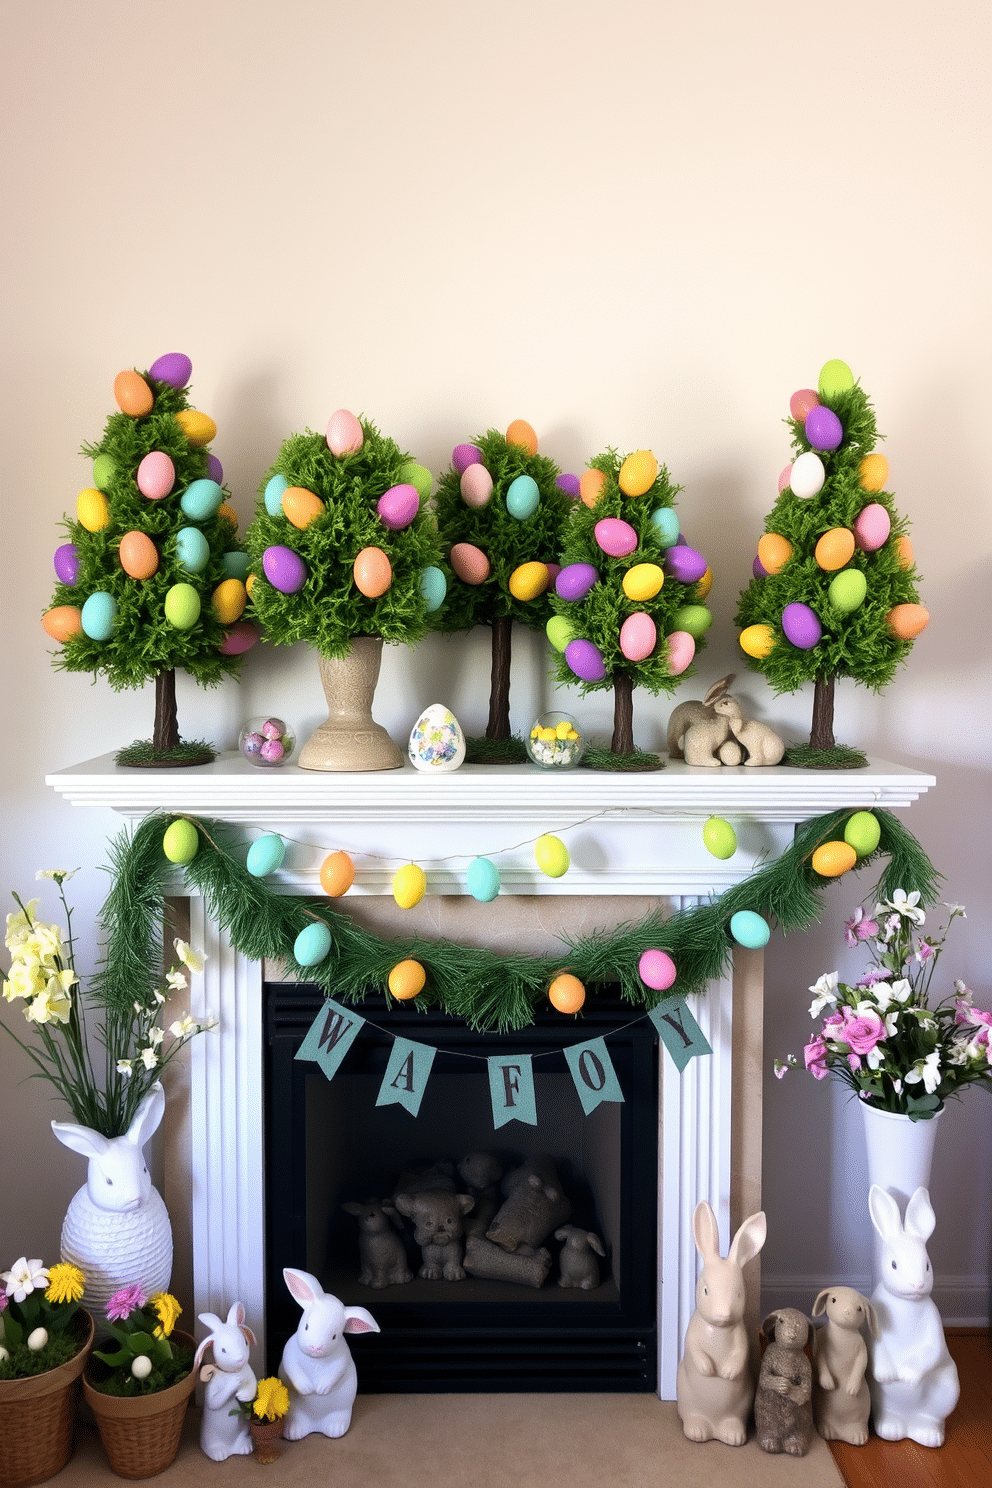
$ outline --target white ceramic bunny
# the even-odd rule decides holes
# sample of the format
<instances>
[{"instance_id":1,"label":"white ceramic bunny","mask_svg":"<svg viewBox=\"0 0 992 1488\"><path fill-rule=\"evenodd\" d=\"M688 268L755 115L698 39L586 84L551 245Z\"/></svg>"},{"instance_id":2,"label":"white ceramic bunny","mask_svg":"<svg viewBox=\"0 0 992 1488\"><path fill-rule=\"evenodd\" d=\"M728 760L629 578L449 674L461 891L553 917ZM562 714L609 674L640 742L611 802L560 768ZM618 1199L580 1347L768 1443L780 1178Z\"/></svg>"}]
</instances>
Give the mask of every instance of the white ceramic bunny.
<instances>
[{"instance_id":1,"label":"white ceramic bunny","mask_svg":"<svg viewBox=\"0 0 992 1488\"><path fill-rule=\"evenodd\" d=\"M283 1435L292 1441L318 1431L331 1438L343 1436L349 1428L357 1386L357 1373L345 1334L380 1330L370 1313L362 1307L345 1307L336 1297L325 1293L313 1274L287 1267L282 1274L291 1293L304 1311L295 1334L286 1342L278 1372L290 1392L290 1406Z\"/></svg>"},{"instance_id":2,"label":"white ceramic bunny","mask_svg":"<svg viewBox=\"0 0 992 1488\"><path fill-rule=\"evenodd\" d=\"M874 1429L882 1439L899 1440L908 1437L924 1446L939 1447L944 1441L945 1420L957 1404L960 1392L957 1368L947 1349L940 1312L931 1298L933 1275L925 1243L935 1228L935 1217L926 1188L918 1187L908 1201L904 1223L897 1199L885 1189L873 1183L868 1196L871 1220L882 1242L880 1279L871 1299L878 1319L879 1338L870 1345L870 1388Z\"/></svg>"},{"instance_id":3,"label":"white ceramic bunny","mask_svg":"<svg viewBox=\"0 0 992 1488\"><path fill-rule=\"evenodd\" d=\"M207 1348L212 1346L214 1363L203 1366L199 1376L205 1386L200 1438L201 1450L213 1460L221 1461L232 1455L251 1453L253 1446L247 1418L238 1413L232 1414L236 1402L249 1402L255 1395L257 1380L249 1361L249 1346L255 1345L255 1334L245 1323L245 1309L240 1301L232 1304L225 1321L211 1312L199 1314L199 1319L212 1331L198 1346L194 1360L194 1370L198 1367Z\"/></svg>"},{"instance_id":4,"label":"white ceramic bunny","mask_svg":"<svg viewBox=\"0 0 992 1488\"><path fill-rule=\"evenodd\" d=\"M100 1315L111 1295L122 1286L138 1283L148 1295L168 1289L172 1266L172 1233L168 1214L160 1195L152 1186L142 1149L159 1125L166 1105L161 1083L156 1083L139 1105L127 1133L111 1139L85 1126L52 1121L53 1133L63 1145L89 1158L87 1183L74 1194L65 1217L61 1238L61 1258L78 1266L87 1278L83 1304Z\"/></svg>"},{"instance_id":5,"label":"white ceramic bunny","mask_svg":"<svg viewBox=\"0 0 992 1488\"><path fill-rule=\"evenodd\" d=\"M762 1211L746 1219L734 1236L727 1258L720 1258L717 1220L709 1203L703 1199L693 1213L693 1231L696 1247L704 1261L696 1288L696 1308L687 1326L684 1353L677 1372L677 1408L686 1437L694 1441L719 1440L734 1447L747 1441L747 1424L755 1391L747 1332L744 1323L746 1296L742 1267L760 1251L766 1239L766 1218Z\"/></svg>"}]
</instances>

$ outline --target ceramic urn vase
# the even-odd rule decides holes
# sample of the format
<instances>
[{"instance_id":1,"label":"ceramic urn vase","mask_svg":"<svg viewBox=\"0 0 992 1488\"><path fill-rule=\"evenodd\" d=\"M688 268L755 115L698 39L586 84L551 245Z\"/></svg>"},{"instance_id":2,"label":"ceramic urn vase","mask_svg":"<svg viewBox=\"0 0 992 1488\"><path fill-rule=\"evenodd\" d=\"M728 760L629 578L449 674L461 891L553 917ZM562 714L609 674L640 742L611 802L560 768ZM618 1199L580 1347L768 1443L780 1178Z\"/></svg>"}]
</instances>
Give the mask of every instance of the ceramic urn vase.
<instances>
[{"instance_id":1,"label":"ceramic urn vase","mask_svg":"<svg viewBox=\"0 0 992 1488\"><path fill-rule=\"evenodd\" d=\"M342 658L319 657L319 672L328 708L328 718L309 738L299 758L300 768L317 771L374 771L398 768L403 762L400 750L383 727L373 720L371 708L381 663L382 641L380 637L355 636L349 654Z\"/></svg>"}]
</instances>

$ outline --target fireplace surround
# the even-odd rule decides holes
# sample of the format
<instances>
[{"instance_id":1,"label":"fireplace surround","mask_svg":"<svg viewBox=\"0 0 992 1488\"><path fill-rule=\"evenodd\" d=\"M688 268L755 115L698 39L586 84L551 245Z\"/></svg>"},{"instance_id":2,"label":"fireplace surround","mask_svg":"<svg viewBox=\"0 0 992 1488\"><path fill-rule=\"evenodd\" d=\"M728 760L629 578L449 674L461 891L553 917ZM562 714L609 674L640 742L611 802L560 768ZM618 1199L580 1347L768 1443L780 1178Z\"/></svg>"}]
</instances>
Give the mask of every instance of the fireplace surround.
<instances>
[{"instance_id":1,"label":"fireplace surround","mask_svg":"<svg viewBox=\"0 0 992 1488\"><path fill-rule=\"evenodd\" d=\"M934 777L881 761L853 771L694 769L679 761L652 775L605 775L581 770L553 778L533 766L468 767L436 780L405 767L372 776L311 773L292 766L264 773L230 752L209 765L186 771L120 769L108 755L47 777L47 783L73 805L108 807L130 822L155 812L183 812L285 835L290 849L273 885L284 892L320 895L319 866L328 851L341 847L355 858L356 883L341 907L387 934L433 933L546 951L568 934L610 929L662 903L675 910L739 881L787 846L796 823L838 808L907 807L935 783ZM180 1254L188 1243L194 1312L223 1311L238 1298L261 1335L265 1308L263 968L238 955L196 897L189 900L190 937L209 957L191 989L193 1014L211 1009L221 1027L189 1048L189 1100L171 1116L171 1142L188 1149L188 1163L168 1155L164 1189ZM676 1366L694 1298L696 1263L689 1222L696 1203L705 1196L716 1210L723 1242L744 1215L760 1207L762 953L737 951L732 972L716 980L691 1007L713 1051L678 1073L666 1054L662 1059L658 1105L657 1386L661 1398L674 1399ZM492 905L480 906L463 894L464 869L479 853L498 857L504 890ZM416 911L398 912L389 891L396 868L413 859L428 873L428 897ZM532 843L546 832L564 839L573 864L563 880L548 880L534 865ZM732 859L715 861L701 845L701 824L714 813L733 822L740 846ZM266 1350L263 1335L255 1363L262 1368Z\"/></svg>"}]
</instances>

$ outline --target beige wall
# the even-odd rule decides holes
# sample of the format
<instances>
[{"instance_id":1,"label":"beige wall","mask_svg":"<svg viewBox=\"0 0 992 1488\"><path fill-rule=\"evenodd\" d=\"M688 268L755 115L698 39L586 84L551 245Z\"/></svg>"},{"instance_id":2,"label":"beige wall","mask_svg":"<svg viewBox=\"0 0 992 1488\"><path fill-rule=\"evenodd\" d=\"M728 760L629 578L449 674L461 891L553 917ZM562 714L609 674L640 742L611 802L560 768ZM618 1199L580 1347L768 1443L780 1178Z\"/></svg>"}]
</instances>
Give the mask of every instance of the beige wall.
<instances>
[{"instance_id":1,"label":"beige wall","mask_svg":"<svg viewBox=\"0 0 992 1488\"><path fill-rule=\"evenodd\" d=\"M681 483L682 524L716 570L712 639L690 696L739 663L732 617L787 451L787 397L833 355L849 361L875 401L899 506L909 515L933 623L884 697L840 685L837 735L877 755L936 772L940 786L906 817L969 914L946 965L988 1004L989 746L987 593L989 584L988 7L983 1L841 0L827 8L757 0L751 5L512 0L496 5L368 0L362 5L204 1L197 7L38 1L5 9L2 419L4 746L2 884L30 894L36 867L83 865L73 887L88 957L113 817L67 808L43 784L44 774L151 732L152 691L115 696L104 683L54 672L38 619L50 593L59 519L87 478L77 448L102 430L116 370L179 348L193 357L195 401L218 421L217 449L243 521L282 438L344 405L366 413L437 471L457 440L524 415L566 470L603 448L651 446ZM860 1132L840 1097L801 1079L771 1081L766 1064L765 1275L802 1285L867 1268ZM54 1253L61 1214L83 1171L45 1132L52 1103L0 1044L0 1259ZM977 1092L945 1116L938 1143L936 1269L979 1314L988 1292L992 1102ZM249 658L243 681L206 694L181 681L179 717L187 732L231 746L242 716L277 707L305 730L321 712L309 656L270 648ZM422 704L444 698L471 729L484 721L488 673L486 636L387 655L379 716L403 738ZM841 921L871 884L847 881L827 894L824 927L770 948L765 1024L768 1054L800 1047L808 1028L806 986L839 960ZM541 644L515 642L512 713L522 729L550 696ZM760 677L746 675L740 689L761 716L798 736L809 724L810 695L775 700ZM649 748L661 740L670 703L635 696L635 734ZM607 700L567 701L590 730L609 724ZM10 1181L26 1158L32 1179Z\"/></svg>"}]
</instances>

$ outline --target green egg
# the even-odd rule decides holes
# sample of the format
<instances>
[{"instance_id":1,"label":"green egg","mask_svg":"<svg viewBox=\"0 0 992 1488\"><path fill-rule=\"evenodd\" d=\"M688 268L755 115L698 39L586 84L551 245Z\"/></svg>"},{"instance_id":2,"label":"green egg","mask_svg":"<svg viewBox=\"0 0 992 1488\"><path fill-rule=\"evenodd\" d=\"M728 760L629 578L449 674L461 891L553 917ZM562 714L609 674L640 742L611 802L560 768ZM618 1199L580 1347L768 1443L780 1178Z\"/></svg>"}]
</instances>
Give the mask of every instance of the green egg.
<instances>
[{"instance_id":1,"label":"green egg","mask_svg":"<svg viewBox=\"0 0 992 1488\"><path fill-rule=\"evenodd\" d=\"M189 583L178 583L171 586L165 597L164 607L166 620L175 628L181 630L188 630L196 623L200 615L201 603L198 593Z\"/></svg>"},{"instance_id":2,"label":"green egg","mask_svg":"<svg viewBox=\"0 0 992 1488\"><path fill-rule=\"evenodd\" d=\"M858 811L849 818L844 830L844 841L855 850L859 858L873 853L879 844L881 830L879 821L871 811Z\"/></svg>"},{"instance_id":3,"label":"green egg","mask_svg":"<svg viewBox=\"0 0 992 1488\"><path fill-rule=\"evenodd\" d=\"M411 459L402 465L399 476L400 482L413 485L422 501L427 499L431 493L433 482L431 471Z\"/></svg>"},{"instance_id":4,"label":"green egg","mask_svg":"<svg viewBox=\"0 0 992 1488\"><path fill-rule=\"evenodd\" d=\"M687 605L678 609L673 617L672 624L672 629L676 631L684 631L697 640L704 635L711 625L713 620L712 613L704 605Z\"/></svg>"},{"instance_id":5,"label":"green egg","mask_svg":"<svg viewBox=\"0 0 992 1488\"><path fill-rule=\"evenodd\" d=\"M826 397L835 396L851 389L854 385L854 376L849 366L843 361L839 359L832 359L825 363L819 372L818 387L820 395Z\"/></svg>"},{"instance_id":6,"label":"green egg","mask_svg":"<svg viewBox=\"0 0 992 1488\"><path fill-rule=\"evenodd\" d=\"M190 862L197 852L199 844L198 830L191 821L180 817L172 822L165 832L162 845L166 856L171 862L183 864Z\"/></svg>"},{"instance_id":7,"label":"green egg","mask_svg":"<svg viewBox=\"0 0 992 1488\"><path fill-rule=\"evenodd\" d=\"M864 573L859 569L845 569L836 575L829 585L828 596L831 607L842 614L851 613L863 603L867 592L867 583Z\"/></svg>"},{"instance_id":8,"label":"green egg","mask_svg":"<svg viewBox=\"0 0 992 1488\"><path fill-rule=\"evenodd\" d=\"M710 816L704 824L702 834L704 845L713 856L719 859L729 859L737 849L736 833L729 822L716 816Z\"/></svg>"},{"instance_id":9,"label":"green egg","mask_svg":"<svg viewBox=\"0 0 992 1488\"><path fill-rule=\"evenodd\" d=\"M109 454L100 454L93 460L93 481L96 488L104 493L108 491L116 470L115 462Z\"/></svg>"},{"instance_id":10,"label":"green egg","mask_svg":"<svg viewBox=\"0 0 992 1488\"><path fill-rule=\"evenodd\" d=\"M565 616L553 615L546 623L546 634L551 645L559 652L563 652L571 640L575 638L577 633L573 625Z\"/></svg>"}]
</instances>

